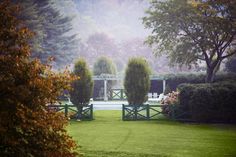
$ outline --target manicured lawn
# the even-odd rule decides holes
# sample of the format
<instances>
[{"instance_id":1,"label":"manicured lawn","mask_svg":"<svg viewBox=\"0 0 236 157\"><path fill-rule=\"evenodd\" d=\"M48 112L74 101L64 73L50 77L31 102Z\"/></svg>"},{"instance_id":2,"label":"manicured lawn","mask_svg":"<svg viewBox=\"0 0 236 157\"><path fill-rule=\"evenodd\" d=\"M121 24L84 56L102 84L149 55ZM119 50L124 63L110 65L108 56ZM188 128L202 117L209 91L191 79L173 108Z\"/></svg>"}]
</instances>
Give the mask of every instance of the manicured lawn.
<instances>
[{"instance_id":1,"label":"manicured lawn","mask_svg":"<svg viewBox=\"0 0 236 157\"><path fill-rule=\"evenodd\" d=\"M95 121L82 121L84 122L71 121L68 130L70 134L78 143L82 147L81 150L85 155L85 157L160 157L164 156L173 157L232 157L236 156L236 126L222 125L214 125L186 124L164 120L154 121L121 121L121 111L95 111Z\"/></svg>"}]
</instances>

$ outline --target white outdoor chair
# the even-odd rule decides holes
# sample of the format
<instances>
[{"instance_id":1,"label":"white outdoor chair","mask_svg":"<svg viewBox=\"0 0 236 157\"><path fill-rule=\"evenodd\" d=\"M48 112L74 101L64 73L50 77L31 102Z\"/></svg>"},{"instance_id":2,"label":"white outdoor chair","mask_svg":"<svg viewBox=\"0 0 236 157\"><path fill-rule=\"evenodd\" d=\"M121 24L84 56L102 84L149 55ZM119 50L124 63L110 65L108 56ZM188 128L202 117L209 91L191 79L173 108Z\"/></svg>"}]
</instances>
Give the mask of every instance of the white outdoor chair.
<instances>
[{"instance_id":1,"label":"white outdoor chair","mask_svg":"<svg viewBox=\"0 0 236 157\"><path fill-rule=\"evenodd\" d=\"M153 93L153 98L158 98L158 94L157 93Z\"/></svg>"},{"instance_id":2,"label":"white outdoor chair","mask_svg":"<svg viewBox=\"0 0 236 157\"><path fill-rule=\"evenodd\" d=\"M163 93L161 93L158 98L158 100L157 98L158 102L162 101L165 97Z\"/></svg>"},{"instance_id":3,"label":"white outdoor chair","mask_svg":"<svg viewBox=\"0 0 236 157\"><path fill-rule=\"evenodd\" d=\"M152 93L148 93L148 98L152 98Z\"/></svg>"}]
</instances>

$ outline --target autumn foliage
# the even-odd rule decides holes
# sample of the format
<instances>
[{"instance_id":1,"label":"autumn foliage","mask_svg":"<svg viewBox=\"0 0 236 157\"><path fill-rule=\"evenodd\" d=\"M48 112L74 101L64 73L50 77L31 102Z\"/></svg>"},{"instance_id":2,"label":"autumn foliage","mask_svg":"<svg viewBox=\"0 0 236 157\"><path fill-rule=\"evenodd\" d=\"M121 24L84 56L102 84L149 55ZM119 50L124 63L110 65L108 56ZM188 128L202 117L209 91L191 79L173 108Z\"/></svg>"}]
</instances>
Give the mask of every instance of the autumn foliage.
<instances>
[{"instance_id":1,"label":"autumn foliage","mask_svg":"<svg viewBox=\"0 0 236 157\"><path fill-rule=\"evenodd\" d=\"M61 114L50 111L47 110L47 104L55 101L62 91L64 89L69 88L71 78L68 72L58 73L57 74L51 71L49 65L43 65L37 60L32 60L29 58L30 54L30 48L28 44L29 39L33 34L26 28L25 28L23 23L16 18L20 12L18 7L7 1L0 2L0 88L0 156L18 156L26 157L30 156L49 157L59 156L68 157L72 157L78 155L76 151L77 145L67 133L65 128L67 121Z\"/></svg>"}]
</instances>

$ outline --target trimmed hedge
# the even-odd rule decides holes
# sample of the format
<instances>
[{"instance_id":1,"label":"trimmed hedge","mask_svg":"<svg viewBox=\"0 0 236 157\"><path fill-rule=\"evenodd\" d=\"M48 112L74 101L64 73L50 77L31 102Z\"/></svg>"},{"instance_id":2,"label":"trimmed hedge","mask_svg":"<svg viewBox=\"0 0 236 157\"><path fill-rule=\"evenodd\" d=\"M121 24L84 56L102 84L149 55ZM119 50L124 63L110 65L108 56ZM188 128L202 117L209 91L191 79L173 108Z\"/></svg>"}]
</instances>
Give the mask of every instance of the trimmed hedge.
<instances>
[{"instance_id":1,"label":"trimmed hedge","mask_svg":"<svg viewBox=\"0 0 236 157\"><path fill-rule=\"evenodd\" d=\"M161 77L164 77L166 81L166 87L168 86L170 89L170 91L176 91L178 85L185 83L197 84L201 83L205 83L205 73L179 73L177 74L171 74L161 75ZM236 82L236 73L229 73L221 72L217 74L215 78L215 82L223 81L228 80L235 80ZM161 93L163 92L163 89L162 80L151 80L151 86L149 92L154 93L154 92Z\"/></svg>"},{"instance_id":2,"label":"trimmed hedge","mask_svg":"<svg viewBox=\"0 0 236 157\"><path fill-rule=\"evenodd\" d=\"M185 83L197 84L201 83L205 83L205 73L182 73L178 74L169 74L164 76L166 80L166 84L169 86L172 91L175 91L180 84ZM236 74L234 73L225 73L221 72L223 73L218 73L215 78L215 82L223 81L228 80L236 80Z\"/></svg>"},{"instance_id":3,"label":"trimmed hedge","mask_svg":"<svg viewBox=\"0 0 236 157\"><path fill-rule=\"evenodd\" d=\"M189 73L191 74L170 74L165 76L166 80L166 84L170 87L171 90L175 91L177 89L178 85L182 84L183 83L190 83L194 84L199 83L204 83L205 81L205 74L201 73L199 74L195 74Z\"/></svg>"},{"instance_id":4,"label":"trimmed hedge","mask_svg":"<svg viewBox=\"0 0 236 157\"><path fill-rule=\"evenodd\" d=\"M183 84L178 87L179 91L180 91L179 96L179 104L175 106L180 109L191 114L184 118L190 119L194 121L201 122L215 122L232 123L236 123L236 82L234 81L227 81L229 82L224 81L226 82L221 82L210 84Z\"/></svg>"}]
</instances>

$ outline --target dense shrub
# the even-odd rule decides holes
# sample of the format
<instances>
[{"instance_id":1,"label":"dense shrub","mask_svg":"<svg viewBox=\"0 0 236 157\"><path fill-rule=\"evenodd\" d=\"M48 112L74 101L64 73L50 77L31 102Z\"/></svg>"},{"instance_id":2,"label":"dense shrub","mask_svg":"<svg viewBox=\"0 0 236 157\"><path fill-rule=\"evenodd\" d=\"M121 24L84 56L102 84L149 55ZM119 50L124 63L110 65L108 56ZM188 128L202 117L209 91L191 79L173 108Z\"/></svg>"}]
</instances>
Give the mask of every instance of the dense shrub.
<instances>
[{"instance_id":1,"label":"dense shrub","mask_svg":"<svg viewBox=\"0 0 236 157\"><path fill-rule=\"evenodd\" d=\"M49 111L47 104L55 102L58 96L60 95L64 88L68 89L71 80L68 72L59 74L52 72L49 66L43 65L37 60L30 59L30 48L28 44L28 41L31 35L32 35L27 28L21 27L24 25L16 18L19 16L18 7L10 4L10 1L0 1L0 8L0 81L0 153L0 157L73 157L77 156L76 149L76 144L67 133L66 129L67 119L61 114L53 111Z\"/></svg>"},{"instance_id":2,"label":"dense shrub","mask_svg":"<svg viewBox=\"0 0 236 157\"><path fill-rule=\"evenodd\" d=\"M236 81L236 73L229 72L225 73L226 72L220 72L222 73L218 73L215 78L215 82L226 81Z\"/></svg>"},{"instance_id":3,"label":"dense shrub","mask_svg":"<svg viewBox=\"0 0 236 157\"><path fill-rule=\"evenodd\" d=\"M217 122L236 123L236 85L235 81L227 81L229 82L224 81L226 82L221 82L210 84L198 84L194 85L188 84L183 84L179 86L180 93L179 96L179 106L177 105L179 107L183 108L186 111L190 113L189 117L185 117L185 118L189 118L195 121L202 122Z\"/></svg>"},{"instance_id":4,"label":"dense shrub","mask_svg":"<svg viewBox=\"0 0 236 157\"><path fill-rule=\"evenodd\" d=\"M77 79L73 81L72 85L73 89L70 91L71 101L77 108L80 114L81 114L83 106L89 105L87 104L89 103L93 90L93 83L92 76L90 72L84 59L79 59L75 64L73 74L79 77ZM79 116L81 115L77 115Z\"/></svg>"},{"instance_id":5,"label":"dense shrub","mask_svg":"<svg viewBox=\"0 0 236 157\"><path fill-rule=\"evenodd\" d=\"M197 74L188 73L186 74L170 74L165 76L166 80L166 84L170 87L171 90L175 91L178 85L184 83L201 83L205 82L205 75L201 73Z\"/></svg>"},{"instance_id":6,"label":"dense shrub","mask_svg":"<svg viewBox=\"0 0 236 157\"><path fill-rule=\"evenodd\" d=\"M149 79L150 70L148 64L145 59L139 58L132 58L131 60L130 58L125 74L125 78L124 83L125 93L127 97L129 104L134 105L140 105L147 101L147 94L150 88L150 77Z\"/></svg>"},{"instance_id":7,"label":"dense shrub","mask_svg":"<svg viewBox=\"0 0 236 157\"><path fill-rule=\"evenodd\" d=\"M205 74L201 73L182 73L178 74L169 74L164 76L164 77L166 80L166 85L170 87L171 91L175 91L180 84L185 83L197 84L201 83L205 83ZM234 73L228 73L220 72L222 73L217 73L217 75L215 77L215 82L223 81L228 80L236 80L236 74Z\"/></svg>"}]
</instances>

